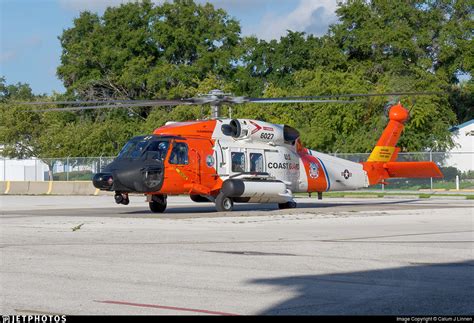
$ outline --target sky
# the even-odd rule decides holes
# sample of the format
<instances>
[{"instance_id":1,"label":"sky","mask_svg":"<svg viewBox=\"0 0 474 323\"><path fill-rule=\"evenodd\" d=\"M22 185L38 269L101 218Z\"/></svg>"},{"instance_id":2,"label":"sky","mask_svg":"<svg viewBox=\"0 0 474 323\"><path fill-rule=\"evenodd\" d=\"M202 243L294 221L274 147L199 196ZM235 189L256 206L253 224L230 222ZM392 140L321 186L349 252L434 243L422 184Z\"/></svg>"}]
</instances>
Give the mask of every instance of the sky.
<instances>
[{"instance_id":1,"label":"sky","mask_svg":"<svg viewBox=\"0 0 474 323\"><path fill-rule=\"evenodd\" d=\"M60 62L61 48L58 38L65 29L72 27L73 19L78 16L81 11L88 10L102 14L105 8L109 6L117 6L129 0L0 0L0 76L6 77L6 84L18 83L29 83L35 94L48 94L65 92L61 81L56 77L56 69ZM240 21L243 35L254 35L262 39L274 39L286 34L286 30L301 31L314 34L319 36L325 34L330 24L336 22L335 10L337 6L337 0L208 0L216 7L223 8L232 16ZM202 3L206 0L195 0ZM163 0L155 0L156 4Z\"/></svg>"}]
</instances>

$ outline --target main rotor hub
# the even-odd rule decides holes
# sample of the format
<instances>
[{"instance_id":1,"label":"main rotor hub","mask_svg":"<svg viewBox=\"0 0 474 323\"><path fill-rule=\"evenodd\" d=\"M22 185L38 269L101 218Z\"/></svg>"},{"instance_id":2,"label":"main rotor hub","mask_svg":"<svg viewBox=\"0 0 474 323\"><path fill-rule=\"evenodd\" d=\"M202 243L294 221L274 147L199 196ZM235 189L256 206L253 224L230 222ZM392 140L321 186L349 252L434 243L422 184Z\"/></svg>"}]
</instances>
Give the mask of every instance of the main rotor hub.
<instances>
[{"instance_id":1,"label":"main rotor hub","mask_svg":"<svg viewBox=\"0 0 474 323\"><path fill-rule=\"evenodd\" d=\"M216 119L220 117L220 108L222 104L234 104L243 103L247 100L243 97L236 97L231 93L226 93L219 89L215 89L206 94L199 94L197 98L193 99L194 103L206 104L210 104L211 108L211 118Z\"/></svg>"}]
</instances>

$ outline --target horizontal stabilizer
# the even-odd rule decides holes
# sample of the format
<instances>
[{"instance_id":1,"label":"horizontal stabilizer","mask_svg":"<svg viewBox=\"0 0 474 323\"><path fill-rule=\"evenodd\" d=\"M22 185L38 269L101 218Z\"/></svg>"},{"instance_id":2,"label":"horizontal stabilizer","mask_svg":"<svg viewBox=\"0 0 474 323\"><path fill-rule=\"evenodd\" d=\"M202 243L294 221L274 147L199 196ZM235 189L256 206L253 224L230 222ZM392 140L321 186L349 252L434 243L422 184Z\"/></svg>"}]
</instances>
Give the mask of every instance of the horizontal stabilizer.
<instances>
[{"instance_id":1,"label":"horizontal stabilizer","mask_svg":"<svg viewBox=\"0 0 474 323\"><path fill-rule=\"evenodd\" d=\"M385 168L391 178L427 178L431 177L436 178L442 178L443 175L437 166L434 162L388 162L383 164L383 168Z\"/></svg>"}]
</instances>

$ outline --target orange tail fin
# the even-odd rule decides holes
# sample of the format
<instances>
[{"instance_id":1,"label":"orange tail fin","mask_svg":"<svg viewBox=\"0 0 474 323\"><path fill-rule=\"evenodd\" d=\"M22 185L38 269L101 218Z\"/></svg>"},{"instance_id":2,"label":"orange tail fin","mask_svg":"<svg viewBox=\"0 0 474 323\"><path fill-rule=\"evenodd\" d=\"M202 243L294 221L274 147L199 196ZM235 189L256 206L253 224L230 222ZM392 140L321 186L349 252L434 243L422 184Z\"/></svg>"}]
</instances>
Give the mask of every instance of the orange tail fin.
<instances>
[{"instance_id":1,"label":"orange tail fin","mask_svg":"<svg viewBox=\"0 0 474 323\"><path fill-rule=\"evenodd\" d=\"M409 115L408 111L399 103L391 107L389 114L390 120L388 124L366 162L362 163L364 168L368 175L370 185L378 184L385 179L395 177L418 178L434 177L438 178L444 176L434 162L396 162L397 156L400 149L394 145L396 145L404 128L404 124L407 120Z\"/></svg>"}]
</instances>

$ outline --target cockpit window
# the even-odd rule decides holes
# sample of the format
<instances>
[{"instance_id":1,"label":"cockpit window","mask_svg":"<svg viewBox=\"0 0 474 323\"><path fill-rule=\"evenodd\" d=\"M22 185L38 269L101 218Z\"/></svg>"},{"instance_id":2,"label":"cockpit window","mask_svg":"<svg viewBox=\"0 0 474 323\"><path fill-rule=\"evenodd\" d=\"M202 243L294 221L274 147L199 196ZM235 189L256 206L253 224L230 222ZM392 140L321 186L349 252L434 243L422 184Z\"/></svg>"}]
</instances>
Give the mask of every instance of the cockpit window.
<instances>
[{"instance_id":1,"label":"cockpit window","mask_svg":"<svg viewBox=\"0 0 474 323\"><path fill-rule=\"evenodd\" d=\"M178 142L174 142L172 150L170 154L169 161L170 164L177 164L181 165L188 164L188 147L186 143Z\"/></svg>"},{"instance_id":2,"label":"cockpit window","mask_svg":"<svg viewBox=\"0 0 474 323\"><path fill-rule=\"evenodd\" d=\"M148 146L146 149L146 152L152 152L151 154L151 158L153 159L160 160L164 160L165 157L168 150L169 144L169 142L165 141L152 141Z\"/></svg>"},{"instance_id":3,"label":"cockpit window","mask_svg":"<svg viewBox=\"0 0 474 323\"><path fill-rule=\"evenodd\" d=\"M135 146L133 150L130 153L129 157L133 159L139 158L142 154L149 143L148 140L142 140L144 141L139 141Z\"/></svg>"},{"instance_id":4,"label":"cockpit window","mask_svg":"<svg viewBox=\"0 0 474 323\"><path fill-rule=\"evenodd\" d=\"M119 159L127 158L125 157L128 156L131 151L135 146L136 144L137 143L132 140L128 142L127 142L121 150L117 157Z\"/></svg>"},{"instance_id":5,"label":"cockpit window","mask_svg":"<svg viewBox=\"0 0 474 323\"><path fill-rule=\"evenodd\" d=\"M157 140L158 138L151 136L141 136L139 137L135 137L125 144L118 156L117 159L122 159L126 158L137 159L141 157L144 152L151 152L151 158L159 160L163 160L165 158L169 145L168 141L163 141Z\"/></svg>"}]
</instances>

